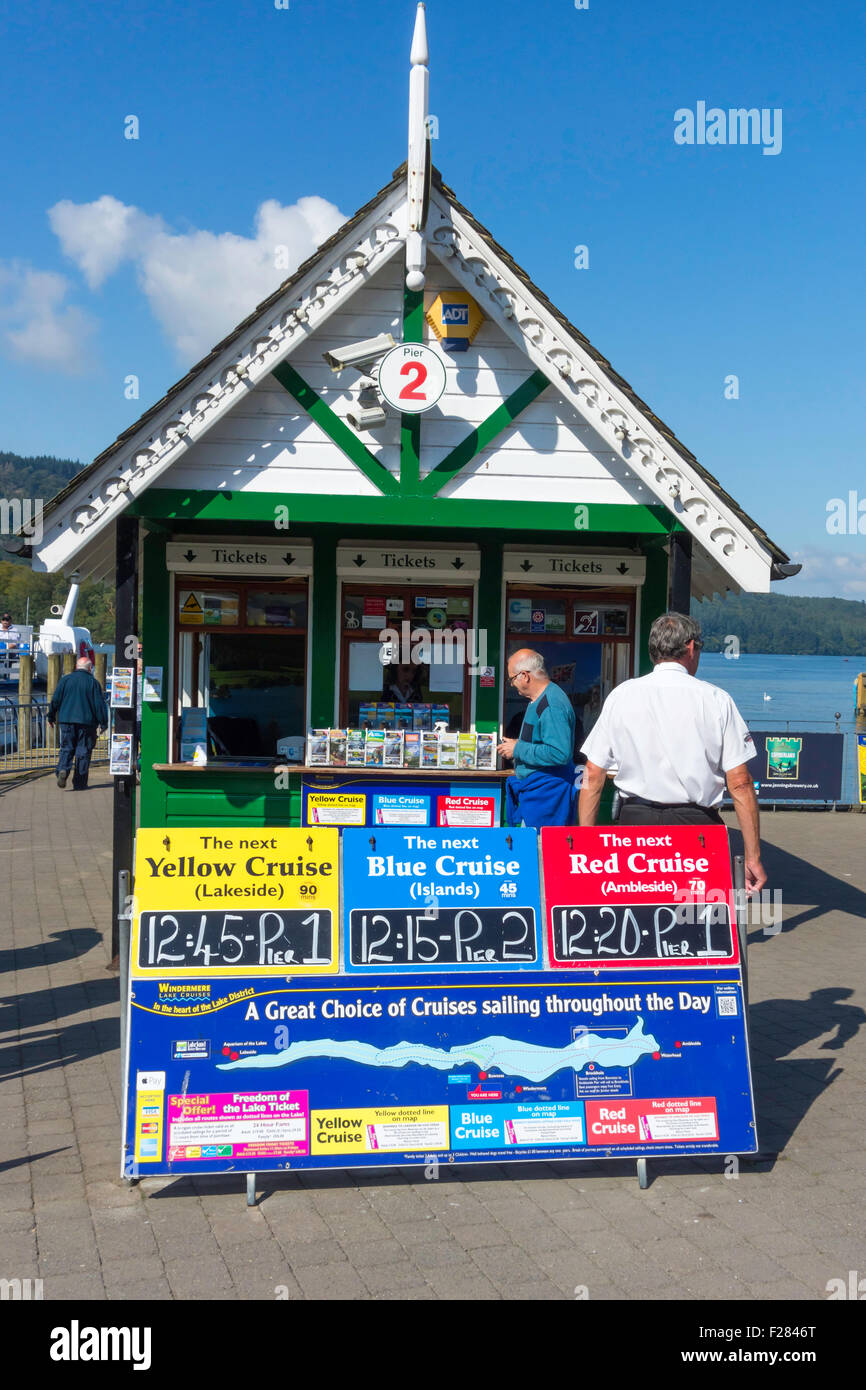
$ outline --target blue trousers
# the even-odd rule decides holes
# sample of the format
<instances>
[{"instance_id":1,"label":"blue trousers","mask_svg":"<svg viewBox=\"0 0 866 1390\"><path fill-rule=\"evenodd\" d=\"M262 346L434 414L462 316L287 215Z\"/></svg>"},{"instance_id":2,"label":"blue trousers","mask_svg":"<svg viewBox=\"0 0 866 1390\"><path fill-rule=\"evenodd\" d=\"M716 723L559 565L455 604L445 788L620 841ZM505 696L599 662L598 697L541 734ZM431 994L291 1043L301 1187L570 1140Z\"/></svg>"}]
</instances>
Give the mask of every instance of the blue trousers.
<instances>
[{"instance_id":1,"label":"blue trousers","mask_svg":"<svg viewBox=\"0 0 866 1390\"><path fill-rule=\"evenodd\" d=\"M73 771L72 783L73 789L83 789L87 787L90 761L97 737L97 726L73 723L60 723L60 751L57 773Z\"/></svg>"}]
</instances>

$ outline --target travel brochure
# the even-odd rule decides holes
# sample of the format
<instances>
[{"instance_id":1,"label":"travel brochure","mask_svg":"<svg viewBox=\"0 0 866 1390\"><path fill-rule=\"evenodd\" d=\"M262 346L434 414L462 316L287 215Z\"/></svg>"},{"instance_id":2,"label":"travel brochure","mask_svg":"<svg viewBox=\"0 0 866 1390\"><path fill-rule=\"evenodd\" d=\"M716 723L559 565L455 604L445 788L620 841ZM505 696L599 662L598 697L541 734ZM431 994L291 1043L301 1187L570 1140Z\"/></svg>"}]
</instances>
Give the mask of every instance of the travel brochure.
<instances>
[{"instance_id":1,"label":"travel brochure","mask_svg":"<svg viewBox=\"0 0 866 1390\"><path fill-rule=\"evenodd\" d=\"M431 731L440 723L449 724L451 716L449 706L444 703L417 703L397 704L393 702L360 703L359 712L359 725L362 730L374 729L387 730L394 729L408 731Z\"/></svg>"},{"instance_id":2,"label":"travel brochure","mask_svg":"<svg viewBox=\"0 0 866 1390\"><path fill-rule=\"evenodd\" d=\"M453 769L459 771L497 769L496 733L454 733L413 730L393 727L385 729L309 729L307 736L307 766Z\"/></svg>"}]
</instances>

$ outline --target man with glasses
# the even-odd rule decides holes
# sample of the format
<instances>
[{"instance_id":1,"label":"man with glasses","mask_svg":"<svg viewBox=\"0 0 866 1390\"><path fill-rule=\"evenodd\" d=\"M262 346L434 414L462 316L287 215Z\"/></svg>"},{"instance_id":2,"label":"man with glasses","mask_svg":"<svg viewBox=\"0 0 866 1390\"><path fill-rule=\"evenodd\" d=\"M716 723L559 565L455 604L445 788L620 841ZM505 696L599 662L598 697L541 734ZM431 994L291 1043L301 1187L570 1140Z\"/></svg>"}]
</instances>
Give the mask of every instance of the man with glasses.
<instances>
[{"instance_id":1,"label":"man with glasses","mask_svg":"<svg viewBox=\"0 0 866 1390\"><path fill-rule=\"evenodd\" d=\"M732 698L719 688L696 678L702 644L699 624L689 616L669 612L653 622L648 641L653 673L621 684L608 695L599 718L581 749L587 759L579 801L579 825L595 825L607 771L615 768L614 781L623 801L621 825L723 824L718 809L727 783L744 839L747 892L759 891L768 880L760 858L758 805L748 761L756 755L753 739Z\"/></svg>"},{"instance_id":2,"label":"man with glasses","mask_svg":"<svg viewBox=\"0 0 866 1390\"><path fill-rule=\"evenodd\" d=\"M515 776L506 780L507 819L510 825L540 826L573 823L575 715L570 700L549 677L540 653L524 648L510 656L507 670L509 683L529 704L517 739L505 738L498 746L499 755L513 759Z\"/></svg>"}]
</instances>

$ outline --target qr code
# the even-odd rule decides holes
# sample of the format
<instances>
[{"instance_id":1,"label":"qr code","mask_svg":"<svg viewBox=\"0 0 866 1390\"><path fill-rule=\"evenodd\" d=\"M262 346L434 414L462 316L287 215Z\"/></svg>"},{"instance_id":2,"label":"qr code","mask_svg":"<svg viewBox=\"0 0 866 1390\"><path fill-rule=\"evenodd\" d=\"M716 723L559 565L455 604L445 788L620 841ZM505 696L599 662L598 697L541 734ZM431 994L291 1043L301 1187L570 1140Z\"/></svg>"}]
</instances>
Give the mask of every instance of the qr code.
<instances>
[{"instance_id":1,"label":"qr code","mask_svg":"<svg viewBox=\"0 0 866 1390\"><path fill-rule=\"evenodd\" d=\"M736 1016L738 1012L737 1001L736 997L732 995L721 995L717 997L718 1016Z\"/></svg>"}]
</instances>

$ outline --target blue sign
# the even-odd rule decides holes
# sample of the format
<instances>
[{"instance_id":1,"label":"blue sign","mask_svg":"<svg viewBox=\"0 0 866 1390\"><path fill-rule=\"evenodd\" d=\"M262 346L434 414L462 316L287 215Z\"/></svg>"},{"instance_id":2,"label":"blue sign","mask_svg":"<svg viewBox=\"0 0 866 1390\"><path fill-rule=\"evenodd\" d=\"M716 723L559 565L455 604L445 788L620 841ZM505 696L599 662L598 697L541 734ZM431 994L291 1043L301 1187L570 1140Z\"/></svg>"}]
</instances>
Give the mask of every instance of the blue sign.
<instances>
[{"instance_id":1,"label":"blue sign","mask_svg":"<svg viewBox=\"0 0 866 1390\"><path fill-rule=\"evenodd\" d=\"M429 974L270 981L258 977L216 978L193 1006L177 1003L162 980L133 980L123 1172L127 1175L389 1166L444 1161L462 1162L752 1153L757 1150L742 994L737 972L722 967L686 983L674 969L635 972L589 981L561 971L508 974L498 970L468 979L464 970L431 980ZM181 1054L184 1038L199 1052L193 1067Z\"/></svg>"},{"instance_id":2,"label":"blue sign","mask_svg":"<svg viewBox=\"0 0 866 1390\"><path fill-rule=\"evenodd\" d=\"M343 968L348 972L442 972L456 967L472 971L537 969L543 965L537 837L533 829L432 829L410 830L374 827L374 833L351 829L343 830L342 894L343 912Z\"/></svg>"}]
</instances>

